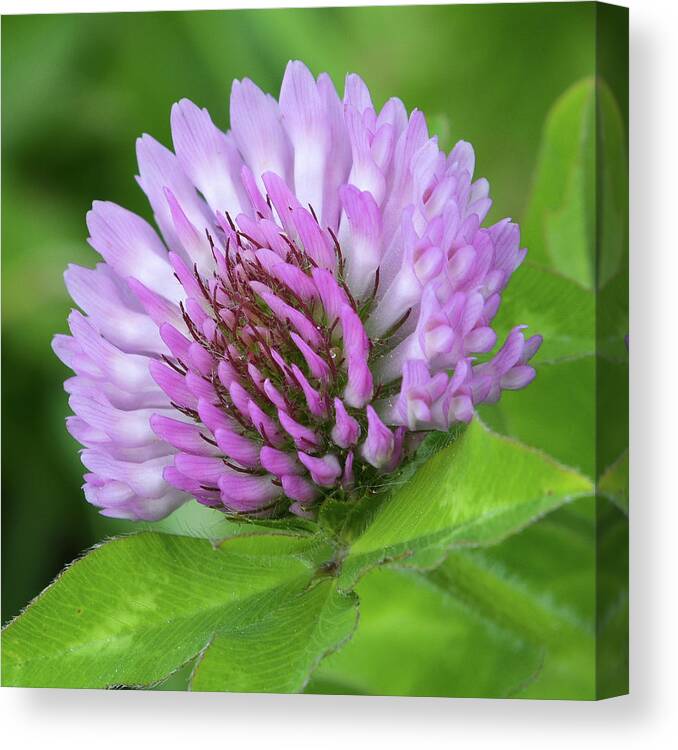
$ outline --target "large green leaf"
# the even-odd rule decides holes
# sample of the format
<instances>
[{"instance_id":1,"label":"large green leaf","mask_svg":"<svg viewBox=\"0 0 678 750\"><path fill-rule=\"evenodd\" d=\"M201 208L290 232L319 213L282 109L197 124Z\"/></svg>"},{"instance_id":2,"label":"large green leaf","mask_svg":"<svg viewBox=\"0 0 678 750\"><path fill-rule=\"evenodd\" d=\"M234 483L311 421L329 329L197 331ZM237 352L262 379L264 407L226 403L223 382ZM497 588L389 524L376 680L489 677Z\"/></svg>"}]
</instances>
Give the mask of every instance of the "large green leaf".
<instances>
[{"instance_id":1,"label":"large green leaf","mask_svg":"<svg viewBox=\"0 0 678 750\"><path fill-rule=\"evenodd\" d=\"M337 649L350 638L357 624L356 595L337 593L334 580L325 578L313 587L289 599L281 606L260 619L220 632L197 663L190 682L192 690L254 692L297 692L303 688L314 668L326 654Z\"/></svg>"},{"instance_id":2,"label":"large green leaf","mask_svg":"<svg viewBox=\"0 0 678 750\"><path fill-rule=\"evenodd\" d=\"M520 635L502 628L462 604L442 589L416 574L382 568L371 572L360 581L356 590L361 600L361 625L352 641L343 649L323 662L308 687L309 692L353 693L388 695L490 697L506 697L521 689L536 676L541 668L543 649Z\"/></svg>"},{"instance_id":3,"label":"large green leaf","mask_svg":"<svg viewBox=\"0 0 678 750\"><path fill-rule=\"evenodd\" d=\"M342 587L350 587L364 570L387 560L415 556L431 565L442 551L453 546L483 545L495 543L569 500L591 492L591 482L576 471L563 466L541 453L490 431L483 423L476 419L461 437L437 453L383 503L374 509L365 528L353 543L339 575Z\"/></svg>"},{"instance_id":4,"label":"large green leaf","mask_svg":"<svg viewBox=\"0 0 678 750\"><path fill-rule=\"evenodd\" d=\"M260 625L265 632L279 615L282 626L292 621L295 602L319 623L305 623L310 633L304 653L299 655L296 673L302 685L303 668L310 669L323 653L351 633L353 601L345 601L340 618L336 599L323 608L309 606L328 587L326 582L307 592L331 554L331 548L313 538L278 534L237 536L215 546L205 540L145 532L105 543L72 565L11 624L3 634L3 679L4 685L54 687L106 687L114 685L146 685L162 679L201 652L207 661L212 642L222 650L228 633L242 646L242 632ZM232 668L238 689L247 689L250 670L255 681L272 657L266 650L278 645L270 638L263 638L250 643L247 662Z\"/></svg>"}]
</instances>

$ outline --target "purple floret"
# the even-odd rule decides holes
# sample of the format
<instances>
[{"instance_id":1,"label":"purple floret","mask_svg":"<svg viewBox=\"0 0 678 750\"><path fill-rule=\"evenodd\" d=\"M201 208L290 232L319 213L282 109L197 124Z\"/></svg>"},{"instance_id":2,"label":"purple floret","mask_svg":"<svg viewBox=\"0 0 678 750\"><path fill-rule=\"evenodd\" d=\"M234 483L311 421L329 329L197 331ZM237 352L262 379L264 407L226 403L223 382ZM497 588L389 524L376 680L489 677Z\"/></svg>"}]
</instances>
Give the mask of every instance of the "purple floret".
<instances>
[{"instance_id":1,"label":"purple floret","mask_svg":"<svg viewBox=\"0 0 678 750\"><path fill-rule=\"evenodd\" d=\"M349 74L342 102L326 73L315 79L302 62L290 62L285 73L278 102L247 79L232 84L230 132L218 130L207 111L184 99L170 113L174 153L146 134L137 141L140 186L148 197L159 232L138 216L113 203L96 201L87 217L91 244L104 260L92 269L70 266L65 275L67 288L80 309L69 316L70 336L56 335L52 348L76 374L65 382L74 415L66 420L69 431L84 447L85 497L107 516L156 521L192 498L208 506L253 517L292 513L309 518L327 495L352 496L396 469L425 433L471 420L479 403L497 401L503 390L524 388L536 375L529 361L542 343L538 335L526 340L518 325L499 348L492 324L508 280L524 258L517 225L506 219L490 227L481 226L491 206L488 181L474 178L473 148L462 140L446 155L429 135L424 115L392 97L377 113L363 80Z\"/></svg>"}]
</instances>

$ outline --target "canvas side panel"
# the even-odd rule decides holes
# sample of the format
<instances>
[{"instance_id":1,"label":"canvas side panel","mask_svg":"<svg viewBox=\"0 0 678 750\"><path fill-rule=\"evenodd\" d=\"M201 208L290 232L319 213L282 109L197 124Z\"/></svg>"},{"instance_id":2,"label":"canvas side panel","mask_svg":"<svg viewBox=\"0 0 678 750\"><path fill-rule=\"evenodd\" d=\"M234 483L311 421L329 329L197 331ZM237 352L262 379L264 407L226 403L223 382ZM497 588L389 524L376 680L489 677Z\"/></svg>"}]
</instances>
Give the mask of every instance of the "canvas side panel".
<instances>
[{"instance_id":1,"label":"canvas side panel","mask_svg":"<svg viewBox=\"0 0 678 750\"><path fill-rule=\"evenodd\" d=\"M597 3L596 150L596 401L597 546L596 613L596 697L602 699L628 693L628 468L629 464L628 347L629 262L628 257L628 9L616 6Z\"/></svg>"}]
</instances>

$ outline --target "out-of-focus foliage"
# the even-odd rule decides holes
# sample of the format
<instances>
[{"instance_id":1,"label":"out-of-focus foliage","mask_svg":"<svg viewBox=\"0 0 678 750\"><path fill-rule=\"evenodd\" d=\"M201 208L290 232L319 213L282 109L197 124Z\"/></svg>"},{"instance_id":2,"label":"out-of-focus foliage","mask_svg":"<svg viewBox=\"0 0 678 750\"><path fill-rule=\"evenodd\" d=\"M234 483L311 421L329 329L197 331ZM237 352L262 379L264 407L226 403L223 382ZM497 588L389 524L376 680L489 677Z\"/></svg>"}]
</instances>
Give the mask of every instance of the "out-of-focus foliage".
<instances>
[{"instance_id":1,"label":"out-of-focus foliage","mask_svg":"<svg viewBox=\"0 0 678 750\"><path fill-rule=\"evenodd\" d=\"M592 499L582 499L551 514L543 521L497 545L481 549L459 549L452 551L442 566L427 574L373 572L357 586L364 620L349 646L322 664L310 688L321 692L339 683L361 692L393 694L403 690L411 694L501 697L530 694L535 697L590 698L595 696L594 580L591 574L595 556L595 521Z\"/></svg>"},{"instance_id":2,"label":"out-of-focus foliage","mask_svg":"<svg viewBox=\"0 0 678 750\"><path fill-rule=\"evenodd\" d=\"M348 70L364 76L378 104L393 94L423 111L447 148L461 137L474 143L478 174L490 179L494 204L490 220L509 215L523 224L523 240L531 252L503 298L501 325L525 322L547 338L536 362L538 377L531 387L483 410L482 418L495 430L562 463L566 472L600 481L605 500L581 499L494 546L453 552L442 568L427 573L425 553L417 570L380 570L363 577L356 591L363 600L361 629L349 646L325 662L308 688L315 691L593 698L596 664L605 666L621 686L625 669L616 662L623 645L627 598L622 574L626 519L627 434L624 332L626 238L614 230L625 221L624 146L624 72L614 73L600 97L606 140L596 145L609 164L599 180L607 197L596 216L591 214L593 83L595 68L594 6L590 4L468 6L42 16L2 18L2 268L3 544L2 618L6 622L84 549L110 535L141 527L102 518L83 500L77 446L63 428L68 405L61 384L67 372L49 350L51 335L63 330L70 305L60 276L68 262L93 265L96 255L87 247L84 215L93 199L111 199L151 218L135 179L134 138L148 131L168 145L170 104L185 96L210 109L216 121L225 128L230 80L248 75L268 91L277 92L286 60L300 57L316 72L327 70L338 85ZM212 511L188 505L156 528L190 536L222 536L235 530ZM602 214L605 253L599 268L591 261L591 227ZM604 595L596 603L594 539L608 564L600 581ZM596 394L602 402L611 440L597 440ZM337 641L347 626L345 613L335 606L329 614ZM210 690L214 674L207 660L195 676L199 685ZM189 667L168 680L164 687L186 687ZM220 650L232 662L244 653L228 641ZM289 685L280 671L280 689L298 689L303 681ZM299 622L304 613L288 612L289 622ZM595 653L595 626L604 638ZM600 293L594 320L594 280ZM446 653L434 659L433 646ZM306 670L305 652L298 663Z\"/></svg>"}]
</instances>

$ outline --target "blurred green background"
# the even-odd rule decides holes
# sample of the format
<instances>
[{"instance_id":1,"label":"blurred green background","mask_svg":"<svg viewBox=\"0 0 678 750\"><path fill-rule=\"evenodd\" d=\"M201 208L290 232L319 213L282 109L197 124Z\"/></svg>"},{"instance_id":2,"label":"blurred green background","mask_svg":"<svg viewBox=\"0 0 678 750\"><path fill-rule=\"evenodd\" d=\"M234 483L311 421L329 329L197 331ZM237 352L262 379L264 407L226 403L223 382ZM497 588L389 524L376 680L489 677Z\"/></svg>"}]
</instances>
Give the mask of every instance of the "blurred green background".
<instances>
[{"instance_id":1,"label":"blurred green background","mask_svg":"<svg viewBox=\"0 0 678 750\"><path fill-rule=\"evenodd\" d=\"M86 242L85 214L94 198L113 200L150 218L149 208L135 182L134 138L146 131L170 145L169 112L173 102L185 96L209 108L216 122L226 128L230 80L248 75L267 91L277 93L287 60L302 58L316 74L328 70L340 90L345 73L355 70L365 79L378 106L393 94L423 111L447 148L460 138L472 141L477 153L477 175L489 178L494 205L490 217L524 220L531 194L545 118L559 96L576 82L595 73L594 4L509 5L22 16L2 18L2 408L2 620L6 622L87 546L130 526L101 518L83 499L78 447L63 428L68 405L61 383L68 374L49 349L52 334L65 331L70 304L61 275L69 261L92 266L97 258ZM566 433L555 435L551 423L533 438L553 447L552 454L564 461L573 453ZM532 397L532 412L548 407L559 387L547 373ZM626 111L625 70L611 67L610 82L622 111ZM521 424L510 425L510 413L488 415L494 427L521 433ZM590 507L567 516L570 527L592 520ZM543 253L536 232L523 237L538 260ZM576 561L593 566L593 536ZM574 374L587 383L588 371Z\"/></svg>"}]
</instances>

